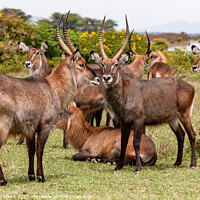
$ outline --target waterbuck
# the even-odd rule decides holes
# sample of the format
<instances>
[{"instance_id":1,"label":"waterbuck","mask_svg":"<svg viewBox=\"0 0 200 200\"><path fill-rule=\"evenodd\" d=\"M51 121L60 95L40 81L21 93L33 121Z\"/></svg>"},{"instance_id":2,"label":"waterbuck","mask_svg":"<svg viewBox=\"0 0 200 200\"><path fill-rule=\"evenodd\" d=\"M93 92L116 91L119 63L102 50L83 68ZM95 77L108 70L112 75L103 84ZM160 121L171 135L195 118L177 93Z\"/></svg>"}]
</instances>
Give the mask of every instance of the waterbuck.
<instances>
[{"instance_id":1,"label":"waterbuck","mask_svg":"<svg viewBox=\"0 0 200 200\"><path fill-rule=\"evenodd\" d=\"M197 72L199 72L200 70L200 50L197 46L193 45L191 47L193 54L198 56L197 60L192 66L192 71Z\"/></svg>"},{"instance_id":2,"label":"waterbuck","mask_svg":"<svg viewBox=\"0 0 200 200\"><path fill-rule=\"evenodd\" d=\"M60 36L59 38L63 48L69 56L61 62L49 76L43 78L43 77L34 76L22 79L4 75L0 75L0 94L1 98L0 103L0 149L9 135L23 134L26 138L29 158L29 163L28 176L30 181L35 180L34 165L34 156L36 150L37 158L37 177L39 182L45 182L42 163L43 150L51 129L61 109L62 109L73 100L74 100L78 90L82 89L90 83L98 83L94 81L90 81L91 71L86 66L84 58L80 56L79 49L72 53L62 40ZM1 166L0 167L0 181L1 185L7 185L7 182L4 176ZM37 148L35 148L35 133L37 133ZM57 28L57 34L59 34L59 22Z\"/></svg>"},{"instance_id":3,"label":"waterbuck","mask_svg":"<svg viewBox=\"0 0 200 200\"><path fill-rule=\"evenodd\" d=\"M103 48L102 36L104 19L99 33L99 43L101 50L102 58L95 52L91 50L91 59L98 64L102 68L103 74L102 78L104 95L106 103L113 113L113 115L121 122L121 153L119 161L115 169L120 170L124 165L125 154L128 140L131 130L134 130L134 137L133 144L136 154L136 164L135 173L139 173L142 167L139 155L141 135L145 132L145 125L150 125L168 123L175 134L178 142L178 152L176 161L173 166L178 166L182 163L183 147L185 133L180 124L181 123L187 132L192 150L190 167L196 167L196 161L195 140L196 134L193 129L191 122L191 116L194 102L195 88L180 79L173 77L158 78L150 80L142 80L137 78L132 74L123 72L123 67L130 57L130 53L128 52L122 55L120 54L115 55L114 58L110 59L106 56ZM129 39L126 37L125 42ZM128 23L126 28L128 31Z\"/></svg>"},{"instance_id":4,"label":"waterbuck","mask_svg":"<svg viewBox=\"0 0 200 200\"><path fill-rule=\"evenodd\" d=\"M89 125L85 119L82 111L72 102L68 105L67 109L62 111L58 117L55 124L54 129L58 128L66 132L65 136L69 142L79 153L72 156L72 160L77 161L84 161L88 159L88 158L93 159L97 159L101 162L108 162L113 163L118 161L120 155L121 147L121 133L120 129L110 128L112 127L94 127ZM151 139L144 134L142 134L141 143L140 154L140 158L143 165L154 165L157 159L157 154L155 146ZM127 162L131 163L135 163L135 152L132 144L133 138L133 133L132 131L127 145L126 158Z\"/></svg>"},{"instance_id":5,"label":"waterbuck","mask_svg":"<svg viewBox=\"0 0 200 200\"><path fill-rule=\"evenodd\" d=\"M45 53L48 48L48 46L47 42L44 42L42 43L40 48L33 47L29 47L24 43L20 41L21 42L18 42L19 49L24 52L28 52L27 53L28 56L26 61L25 62L24 66L29 69L30 76L38 76L45 77L51 73L52 71L53 70L49 68L48 61L44 53Z\"/></svg>"},{"instance_id":6,"label":"waterbuck","mask_svg":"<svg viewBox=\"0 0 200 200\"><path fill-rule=\"evenodd\" d=\"M151 51L151 53L150 53L146 63L146 66L149 67L147 78L148 80L159 77L171 77L173 76L171 68L166 64L167 62L167 60L164 54L159 50L155 51Z\"/></svg>"}]
</instances>

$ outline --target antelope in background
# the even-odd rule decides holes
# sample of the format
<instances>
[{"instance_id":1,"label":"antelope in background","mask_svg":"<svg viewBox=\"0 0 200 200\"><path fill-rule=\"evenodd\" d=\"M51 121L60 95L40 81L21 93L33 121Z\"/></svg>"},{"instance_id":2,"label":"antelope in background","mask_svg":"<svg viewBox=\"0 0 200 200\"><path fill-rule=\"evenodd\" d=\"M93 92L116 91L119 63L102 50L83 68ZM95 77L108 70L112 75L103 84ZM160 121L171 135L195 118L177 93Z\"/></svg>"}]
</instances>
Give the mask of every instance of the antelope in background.
<instances>
[{"instance_id":1,"label":"antelope in background","mask_svg":"<svg viewBox=\"0 0 200 200\"><path fill-rule=\"evenodd\" d=\"M149 71L148 69L148 74L147 78L148 80L159 77L171 77L173 76L171 68L166 64L167 62L167 60L163 53L159 50L155 51L157 52L151 51L151 54L150 52L149 57L146 64L147 67L150 67Z\"/></svg>"},{"instance_id":2,"label":"antelope in background","mask_svg":"<svg viewBox=\"0 0 200 200\"><path fill-rule=\"evenodd\" d=\"M35 180L34 165L34 156L36 150L37 160L37 178L39 182L45 182L45 179L43 171L42 159L44 147L52 127L61 109L64 109L75 97L78 91L82 89L89 84L98 84L97 80L90 81L93 75L86 65L84 58L80 56L79 49L72 53L62 40L59 33L59 28L57 24L57 33L59 41L63 49L70 56L61 61L61 62L49 76L43 78L36 76L28 77L22 79L4 75L0 75L0 96L2 97L0 100L0 149L9 135L16 135L21 134L26 137L29 159L29 163L28 176L30 181ZM7 185L7 181L4 176L1 166L0 167L0 181L1 185ZM37 148L35 148L35 134L37 131Z\"/></svg>"},{"instance_id":3,"label":"antelope in background","mask_svg":"<svg viewBox=\"0 0 200 200\"><path fill-rule=\"evenodd\" d=\"M182 163L183 149L185 133L181 126L181 123L188 135L192 151L190 168L196 167L196 159L195 140L196 134L193 129L191 122L191 117L193 108L195 91L193 87L182 80L174 77L158 78L150 80L142 80L129 73L123 72L123 67L130 57L129 51L121 56L122 52L118 53L111 59L106 56L103 47L102 35L105 16L99 33L99 43L101 50L102 58L94 51L90 51L91 59L102 68L103 74L102 78L104 95L107 107L112 111L113 116L119 120L121 125L121 154L115 170L119 170L124 167L125 154L130 133L131 130L134 130L134 137L133 144L136 154L136 164L135 173L139 173L142 167L139 154L141 137L145 132L145 125L152 125L168 123L175 134L178 142L178 148L177 159L173 166L178 166ZM128 41L129 28L127 22L126 27L126 31L127 35L121 49L124 50L125 46Z\"/></svg>"},{"instance_id":4,"label":"antelope in background","mask_svg":"<svg viewBox=\"0 0 200 200\"><path fill-rule=\"evenodd\" d=\"M40 48L32 47L27 46L26 44L20 41L18 44L19 49L24 52L27 52L27 59L25 62L24 66L29 69L29 72L30 76L36 76L45 77L49 75L52 71L53 70L49 68L48 61L45 55L45 53L48 48L48 43L46 42L42 43ZM21 145L24 141L24 137L22 134L21 136L17 144L17 145ZM66 145L63 141L63 146L67 146Z\"/></svg>"},{"instance_id":5,"label":"antelope in background","mask_svg":"<svg viewBox=\"0 0 200 200\"><path fill-rule=\"evenodd\" d=\"M28 56L26 61L25 62L24 66L29 69L30 76L36 76L45 77L49 75L52 71L53 70L49 68L48 61L44 53L45 53L48 48L48 46L47 42L42 43L40 48L30 47L29 47L24 43L22 42L18 42L19 49L24 52L28 52L27 53Z\"/></svg>"},{"instance_id":6,"label":"antelope in background","mask_svg":"<svg viewBox=\"0 0 200 200\"><path fill-rule=\"evenodd\" d=\"M108 162L113 163L118 161L121 149L121 133L120 129L117 129L109 127L94 127L89 125L85 119L82 111L72 102L68 106L66 110L63 110L60 114L55 123L54 129L58 128L65 132L65 136L69 143L79 152L72 156L72 160L77 161L84 161L88 159L100 159L101 162ZM157 154L155 146L151 139L144 134L143 133L141 140L140 157L143 165L154 165L157 159ZM135 152L132 144L133 138L133 132L131 132L127 147L126 155L126 159L128 163L135 162Z\"/></svg>"},{"instance_id":7,"label":"antelope in background","mask_svg":"<svg viewBox=\"0 0 200 200\"><path fill-rule=\"evenodd\" d=\"M151 51L150 50L150 40L148 35L146 31L146 33L148 44L147 51L143 54L145 55L139 55L133 48L131 44L131 37L133 33L133 31L132 31L129 38L129 46L131 54L131 58L132 56L133 58L134 59L132 63L128 65L128 66L133 74L138 78L142 78L143 75L145 70L145 61L146 59L149 55Z\"/></svg>"},{"instance_id":8,"label":"antelope in background","mask_svg":"<svg viewBox=\"0 0 200 200\"><path fill-rule=\"evenodd\" d=\"M199 72L200 68L200 50L197 46L193 45L192 44L191 49L193 53L193 54L198 56L197 60L192 66L192 71L197 72Z\"/></svg>"}]
</instances>

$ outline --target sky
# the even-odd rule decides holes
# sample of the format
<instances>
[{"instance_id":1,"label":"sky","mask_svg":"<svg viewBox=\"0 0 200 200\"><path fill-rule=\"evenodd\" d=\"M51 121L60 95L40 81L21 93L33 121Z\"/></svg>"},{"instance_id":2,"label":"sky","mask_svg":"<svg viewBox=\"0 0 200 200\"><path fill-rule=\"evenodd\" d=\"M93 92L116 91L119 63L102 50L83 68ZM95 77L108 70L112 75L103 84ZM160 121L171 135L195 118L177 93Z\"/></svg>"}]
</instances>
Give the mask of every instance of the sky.
<instances>
[{"instance_id":1,"label":"sky","mask_svg":"<svg viewBox=\"0 0 200 200\"><path fill-rule=\"evenodd\" d=\"M136 0L98 0L100 1L92 0L28 0L0 0L0 9L5 8L11 8L20 9L28 15L36 16L38 17L49 18L54 12L58 12L64 14L69 10L73 13L77 13L82 17L86 17L98 19L103 19L104 15L106 15L106 19L111 19L117 22L118 24L117 30L120 30L125 27L125 15L127 15L130 29L135 29L135 30L165 24L181 20L184 20L188 22L193 23L200 21L200 0Z\"/></svg>"}]
</instances>

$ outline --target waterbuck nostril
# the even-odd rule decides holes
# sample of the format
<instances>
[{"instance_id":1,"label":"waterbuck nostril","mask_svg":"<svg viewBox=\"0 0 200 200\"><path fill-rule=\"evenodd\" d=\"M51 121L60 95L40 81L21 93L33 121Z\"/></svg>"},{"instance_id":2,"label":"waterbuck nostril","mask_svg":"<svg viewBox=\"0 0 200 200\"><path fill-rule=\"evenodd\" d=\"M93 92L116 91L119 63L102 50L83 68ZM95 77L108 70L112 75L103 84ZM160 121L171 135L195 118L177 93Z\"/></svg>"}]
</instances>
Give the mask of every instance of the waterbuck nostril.
<instances>
[{"instance_id":1,"label":"waterbuck nostril","mask_svg":"<svg viewBox=\"0 0 200 200\"><path fill-rule=\"evenodd\" d=\"M109 75L104 75L103 78L104 81L107 82L111 79L111 76Z\"/></svg>"},{"instance_id":2,"label":"waterbuck nostril","mask_svg":"<svg viewBox=\"0 0 200 200\"><path fill-rule=\"evenodd\" d=\"M193 71L198 71L199 69L200 68L196 65L193 65L192 68Z\"/></svg>"},{"instance_id":3,"label":"waterbuck nostril","mask_svg":"<svg viewBox=\"0 0 200 200\"><path fill-rule=\"evenodd\" d=\"M31 66L31 62L30 61L26 61L24 65L25 67L30 68Z\"/></svg>"}]
</instances>

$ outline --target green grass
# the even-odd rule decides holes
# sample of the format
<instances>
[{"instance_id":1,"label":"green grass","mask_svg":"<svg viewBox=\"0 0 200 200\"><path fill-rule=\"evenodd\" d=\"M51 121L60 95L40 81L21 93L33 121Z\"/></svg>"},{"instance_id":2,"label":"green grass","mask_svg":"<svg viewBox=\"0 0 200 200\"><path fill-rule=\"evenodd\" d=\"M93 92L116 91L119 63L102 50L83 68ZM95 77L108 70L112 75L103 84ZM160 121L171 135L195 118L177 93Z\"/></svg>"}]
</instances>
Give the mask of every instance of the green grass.
<instances>
[{"instance_id":1,"label":"green grass","mask_svg":"<svg viewBox=\"0 0 200 200\"><path fill-rule=\"evenodd\" d=\"M0 199L54 199L120 199L200 199L199 193L200 183L200 163L198 162L195 170L189 169L191 154L191 150L187 135L185 140L183 162L179 168L174 168L173 163L175 162L177 150L177 144L175 136L167 125L146 127L146 134L151 137L155 144L158 152L158 160L154 166L144 166L140 175L134 175L134 167L126 166L120 171L114 172L115 166L99 163L96 164L88 162L77 162L71 161L71 157L76 151L70 147L66 150L62 148L62 139L63 133L59 129L51 132L45 147L43 159L43 164L46 183L40 183L37 181L29 182L27 177L28 165L28 158L26 145L18 146L16 145L18 138L8 138L7 143L1 148L0 161L4 174L10 186L0 187ZM196 89L195 103L192 120L193 126L196 132L200 132L200 85L198 81L189 81ZM200 155L200 136L197 135L197 160ZM102 123L105 124L105 117ZM36 170L36 161L35 168Z\"/></svg>"}]
</instances>

